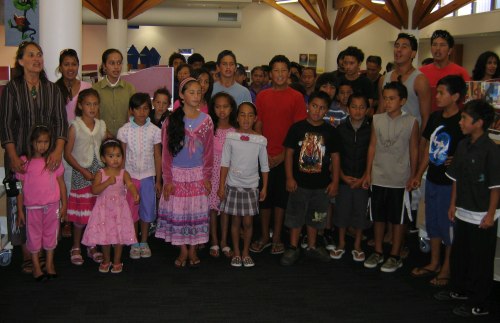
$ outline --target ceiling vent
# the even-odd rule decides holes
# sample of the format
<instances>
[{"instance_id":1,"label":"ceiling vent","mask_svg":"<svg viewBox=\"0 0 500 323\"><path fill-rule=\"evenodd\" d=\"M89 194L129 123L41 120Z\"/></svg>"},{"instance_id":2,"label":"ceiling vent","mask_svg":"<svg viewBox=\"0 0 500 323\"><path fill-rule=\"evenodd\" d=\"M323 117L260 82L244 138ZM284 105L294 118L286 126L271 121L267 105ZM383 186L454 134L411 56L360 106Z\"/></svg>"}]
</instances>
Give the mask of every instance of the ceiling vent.
<instances>
[{"instance_id":1,"label":"ceiling vent","mask_svg":"<svg viewBox=\"0 0 500 323\"><path fill-rule=\"evenodd\" d=\"M233 22L237 21L238 15L237 13L231 12L219 12L218 15L218 21L229 22Z\"/></svg>"}]
</instances>

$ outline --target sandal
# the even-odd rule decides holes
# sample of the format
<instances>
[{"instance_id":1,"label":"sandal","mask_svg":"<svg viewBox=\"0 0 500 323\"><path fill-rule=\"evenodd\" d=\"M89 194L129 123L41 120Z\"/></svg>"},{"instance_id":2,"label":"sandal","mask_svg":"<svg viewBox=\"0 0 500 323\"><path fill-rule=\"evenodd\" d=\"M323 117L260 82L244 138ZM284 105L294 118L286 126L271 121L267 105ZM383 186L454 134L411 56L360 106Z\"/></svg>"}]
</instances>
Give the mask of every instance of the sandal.
<instances>
[{"instance_id":1,"label":"sandal","mask_svg":"<svg viewBox=\"0 0 500 323\"><path fill-rule=\"evenodd\" d=\"M257 240L253 242L250 247L250 251L256 253L260 253L265 249L272 246L272 243L268 242L266 243L261 240Z\"/></svg>"},{"instance_id":2,"label":"sandal","mask_svg":"<svg viewBox=\"0 0 500 323\"><path fill-rule=\"evenodd\" d=\"M116 274L121 273L123 270L123 263L118 263L120 264L113 264L112 266L111 273Z\"/></svg>"},{"instance_id":3,"label":"sandal","mask_svg":"<svg viewBox=\"0 0 500 323\"><path fill-rule=\"evenodd\" d=\"M21 266L21 270L23 274L32 274L33 272L33 264L31 259L27 259L25 260L24 260Z\"/></svg>"},{"instance_id":4,"label":"sandal","mask_svg":"<svg viewBox=\"0 0 500 323\"><path fill-rule=\"evenodd\" d=\"M330 257L337 260L341 259L345 252L345 250L346 249L336 248L330 252Z\"/></svg>"},{"instance_id":5,"label":"sandal","mask_svg":"<svg viewBox=\"0 0 500 323\"><path fill-rule=\"evenodd\" d=\"M189 262L189 267L192 268L198 268L200 266L201 262L199 258L193 258L195 259L190 259Z\"/></svg>"},{"instance_id":6,"label":"sandal","mask_svg":"<svg viewBox=\"0 0 500 323\"><path fill-rule=\"evenodd\" d=\"M252 258L248 256L244 257L242 259L243 266L247 268L252 267L256 266L255 265L255 264Z\"/></svg>"},{"instance_id":7,"label":"sandal","mask_svg":"<svg viewBox=\"0 0 500 323\"><path fill-rule=\"evenodd\" d=\"M431 286L439 288L445 287L449 284L450 280L450 277L434 277L429 283Z\"/></svg>"},{"instance_id":8,"label":"sandal","mask_svg":"<svg viewBox=\"0 0 500 323\"><path fill-rule=\"evenodd\" d=\"M70 251L70 259L72 264L75 265L79 266L83 264L84 262L83 257L82 259L80 248L72 248Z\"/></svg>"},{"instance_id":9,"label":"sandal","mask_svg":"<svg viewBox=\"0 0 500 323\"><path fill-rule=\"evenodd\" d=\"M218 258L220 255L220 251L219 253L220 247L217 245L212 245L209 250L209 252L210 256L214 258Z\"/></svg>"},{"instance_id":10,"label":"sandal","mask_svg":"<svg viewBox=\"0 0 500 323\"><path fill-rule=\"evenodd\" d=\"M241 267L242 265L242 260L240 256L234 256L233 258L232 256L231 262L231 266L236 267Z\"/></svg>"},{"instance_id":11,"label":"sandal","mask_svg":"<svg viewBox=\"0 0 500 323\"><path fill-rule=\"evenodd\" d=\"M284 244L281 242L275 242L277 243L272 243L271 253L272 255L276 255L283 254L284 252Z\"/></svg>"},{"instance_id":12,"label":"sandal","mask_svg":"<svg viewBox=\"0 0 500 323\"><path fill-rule=\"evenodd\" d=\"M111 262L106 264L106 262L105 264L104 262L99 265L99 272L104 273L108 273L110 270L112 266Z\"/></svg>"},{"instance_id":13,"label":"sandal","mask_svg":"<svg viewBox=\"0 0 500 323\"><path fill-rule=\"evenodd\" d=\"M230 247L228 246L226 246L222 248L222 252L226 258L231 258L233 255L233 253Z\"/></svg>"},{"instance_id":14,"label":"sandal","mask_svg":"<svg viewBox=\"0 0 500 323\"><path fill-rule=\"evenodd\" d=\"M440 269L439 267L437 270L431 270L424 267L415 267L411 272L411 276L417 278L421 278L435 276L439 273Z\"/></svg>"},{"instance_id":15,"label":"sandal","mask_svg":"<svg viewBox=\"0 0 500 323\"><path fill-rule=\"evenodd\" d=\"M88 247L87 250L87 256L97 263L102 263L103 259L103 254L96 249L96 247Z\"/></svg>"},{"instance_id":16,"label":"sandal","mask_svg":"<svg viewBox=\"0 0 500 323\"><path fill-rule=\"evenodd\" d=\"M364 262L365 260L365 253L363 251L353 250L352 251L353 260L356 262Z\"/></svg>"},{"instance_id":17,"label":"sandal","mask_svg":"<svg viewBox=\"0 0 500 323\"><path fill-rule=\"evenodd\" d=\"M174 266L177 268L185 268L186 266L186 259L177 258L174 262Z\"/></svg>"}]
</instances>

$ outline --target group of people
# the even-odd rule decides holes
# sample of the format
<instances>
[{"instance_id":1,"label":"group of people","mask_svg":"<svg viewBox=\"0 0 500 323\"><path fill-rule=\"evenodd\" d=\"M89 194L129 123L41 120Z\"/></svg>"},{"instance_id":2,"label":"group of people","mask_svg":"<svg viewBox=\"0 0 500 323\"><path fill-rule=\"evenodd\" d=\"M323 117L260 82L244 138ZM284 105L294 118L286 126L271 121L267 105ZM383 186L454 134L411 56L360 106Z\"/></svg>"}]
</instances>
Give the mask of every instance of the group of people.
<instances>
[{"instance_id":1,"label":"group of people","mask_svg":"<svg viewBox=\"0 0 500 323\"><path fill-rule=\"evenodd\" d=\"M494 122L494 108L482 99L462 104L469 76L466 70L448 60L455 41L447 31L437 29L431 37L432 63L417 69L412 65L419 45L414 35L400 33L394 43L394 69L381 76L381 58L368 56L366 74L360 73L365 53L352 45L338 55L338 70L316 76L316 70L293 63L284 55L275 55L266 66L253 67L249 86L232 50L221 51L215 62L205 62L199 53L188 58L176 53L168 59L175 72L174 94L161 87L151 99L147 93L136 93L134 86L120 78L124 56L116 49L108 49L102 54L101 80L92 85L77 79L79 58L72 48L60 52L60 78L55 84L48 81L43 68L43 50L34 42L21 43L16 54L15 77L6 85L0 104L1 142L6 151L6 173L20 181L24 189L8 204L12 243L21 246L24 255L23 270L40 282L58 277L53 260L61 221L72 223L71 263L83 265L82 245L101 273L122 273L122 245L130 245L130 259L151 258L148 236L153 223L156 237L180 248L173 265L178 268L199 266L198 247L208 242L210 257L227 257L232 267L254 267L253 256L269 248L284 267L295 264L303 251L309 259L325 262L342 258L347 250L346 234L353 233L352 259L368 268L380 267L383 272L395 272L403 265L406 225L413 219L412 200L425 177L425 223L431 242L431 263L411 270L414 277L432 276L431 285L453 287L436 295L436 299L460 299L468 302L453 311L459 315L488 315L487 298L491 289L500 193L500 175L495 164L500 159L498 147L488 138L488 127ZM498 56L490 51L481 56L473 72L474 78L491 79L499 77ZM367 258L362 246L363 233L373 223L373 251ZM252 242L254 216L259 214L260 226L259 238ZM283 224L289 229L289 245L283 244ZM384 240L391 242L390 252L384 256ZM333 228L338 228L338 241L334 243ZM442 242L445 246L444 263L440 253Z\"/></svg>"}]
</instances>

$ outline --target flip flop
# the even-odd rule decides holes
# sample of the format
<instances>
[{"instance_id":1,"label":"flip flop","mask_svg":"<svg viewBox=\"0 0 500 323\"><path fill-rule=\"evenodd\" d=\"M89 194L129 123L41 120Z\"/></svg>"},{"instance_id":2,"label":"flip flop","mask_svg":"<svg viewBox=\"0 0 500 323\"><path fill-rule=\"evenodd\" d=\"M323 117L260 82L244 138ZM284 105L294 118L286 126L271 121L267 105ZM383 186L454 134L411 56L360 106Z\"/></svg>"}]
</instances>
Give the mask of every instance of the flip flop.
<instances>
[{"instance_id":1,"label":"flip flop","mask_svg":"<svg viewBox=\"0 0 500 323\"><path fill-rule=\"evenodd\" d=\"M353 250L352 251L353 260L357 262L361 262L365 261L365 253L363 251Z\"/></svg>"},{"instance_id":2,"label":"flip flop","mask_svg":"<svg viewBox=\"0 0 500 323\"><path fill-rule=\"evenodd\" d=\"M194 258L196 259L190 259L189 262L189 267L192 268L198 268L200 266L201 262L199 258Z\"/></svg>"},{"instance_id":3,"label":"flip flop","mask_svg":"<svg viewBox=\"0 0 500 323\"><path fill-rule=\"evenodd\" d=\"M232 258L233 254L233 253L230 247L228 246L226 246L222 248L222 252L226 258Z\"/></svg>"},{"instance_id":4,"label":"flip flop","mask_svg":"<svg viewBox=\"0 0 500 323\"><path fill-rule=\"evenodd\" d=\"M429 277L434 276L438 274L440 270L432 270L422 267L415 267L411 272L411 276L417 278Z\"/></svg>"},{"instance_id":5,"label":"flip flop","mask_svg":"<svg viewBox=\"0 0 500 323\"><path fill-rule=\"evenodd\" d=\"M260 240L255 240L251 245L249 249L252 252L256 253L260 253L265 249L271 247L272 243L269 242L265 243L264 242Z\"/></svg>"},{"instance_id":6,"label":"flip flop","mask_svg":"<svg viewBox=\"0 0 500 323\"><path fill-rule=\"evenodd\" d=\"M174 261L174 266L177 268L182 269L180 268L185 268L186 266L186 259L182 259L178 258Z\"/></svg>"},{"instance_id":7,"label":"flip flop","mask_svg":"<svg viewBox=\"0 0 500 323\"><path fill-rule=\"evenodd\" d=\"M451 277L440 277L442 278L434 277L429 283L431 286L439 288L445 287L449 284L450 278Z\"/></svg>"},{"instance_id":8,"label":"flip flop","mask_svg":"<svg viewBox=\"0 0 500 323\"><path fill-rule=\"evenodd\" d=\"M212 245L209 250L209 252L210 256L214 258L218 258L220 255L220 251L219 253L220 247L217 245Z\"/></svg>"},{"instance_id":9,"label":"flip flop","mask_svg":"<svg viewBox=\"0 0 500 323\"><path fill-rule=\"evenodd\" d=\"M284 252L284 244L282 242L278 242L276 243L272 243L272 247L271 252L272 255L276 255L283 254Z\"/></svg>"},{"instance_id":10,"label":"flip flop","mask_svg":"<svg viewBox=\"0 0 500 323\"><path fill-rule=\"evenodd\" d=\"M345 252L345 249L336 248L330 252L330 257L333 259L337 259L335 260L341 259Z\"/></svg>"}]
</instances>

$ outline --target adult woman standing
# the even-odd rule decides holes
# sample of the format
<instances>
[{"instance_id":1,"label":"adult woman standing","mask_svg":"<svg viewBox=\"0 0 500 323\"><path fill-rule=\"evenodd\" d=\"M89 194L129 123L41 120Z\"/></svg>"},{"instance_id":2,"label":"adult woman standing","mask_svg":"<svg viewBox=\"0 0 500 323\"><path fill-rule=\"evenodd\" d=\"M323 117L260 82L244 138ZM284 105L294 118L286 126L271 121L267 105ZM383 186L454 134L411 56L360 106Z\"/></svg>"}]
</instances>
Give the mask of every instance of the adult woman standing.
<instances>
[{"instance_id":1,"label":"adult woman standing","mask_svg":"<svg viewBox=\"0 0 500 323\"><path fill-rule=\"evenodd\" d=\"M46 125L51 130L54 150L50 153L47 159L47 169L54 170L61 164L64 145L67 138L67 130L68 126L64 101L59 88L53 83L48 80L44 70L43 50L36 42L24 42L19 45L16 55L14 78L5 86L0 103L0 135L1 145L5 150L5 164L6 174L15 173L25 173L25 164L19 157L26 153L29 146L29 133L34 125ZM24 254L23 271L31 274L31 264L27 260L31 257L25 247L26 237L24 228L17 229L13 222L16 216L16 212L13 208L14 204L8 203L8 214L9 228L14 228L11 233L11 240L14 245L22 245Z\"/></svg>"},{"instance_id":2,"label":"adult woman standing","mask_svg":"<svg viewBox=\"0 0 500 323\"><path fill-rule=\"evenodd\" d=\"M116 137L118 129L128 121L128 106L130 97L135 93L135 88L132 84L120 79L123 60L123 56L119 50L111 48L106 50L102 55L102 63L99 71L104 78L92 86L99 93L100 99L100 118L105 121L108 130L112 135Z\"/></svg>"},{"instance_id":3,"label":"adult woman standing","mask_svg":"<svg viewBox=\"0 0 500 323\"><path fill-rule=\"evenodd\" d=\"M487 81L498 80L500 77L500 61L499 56L495 53L491 51L486 51L479 56L474 67L472 77L474 81Z\"/></svg>"},{"instance_id":4,"label":"adult woman standing","mask_svg":"<svg viewBox=\"0 0 500 323\"><path fill-rule=\"evenodd\" d=\"M73 49L65 49L60 53L58 70L61 74L61 76L56 82L60 89L65 103L66 103L66 111L68 124L75 119L75 111L78 95L82 90L90 88L92 85L87 82L81 81L77 78L79 66L79 60L77 52ZM69 194L71 186L71 179L72 169L66 161L64 164L65 169L64 176L68 194ZM71 237L71 222L65 222L63 226L62 233L63 237Z\"/></svg>"}]
</instances>

